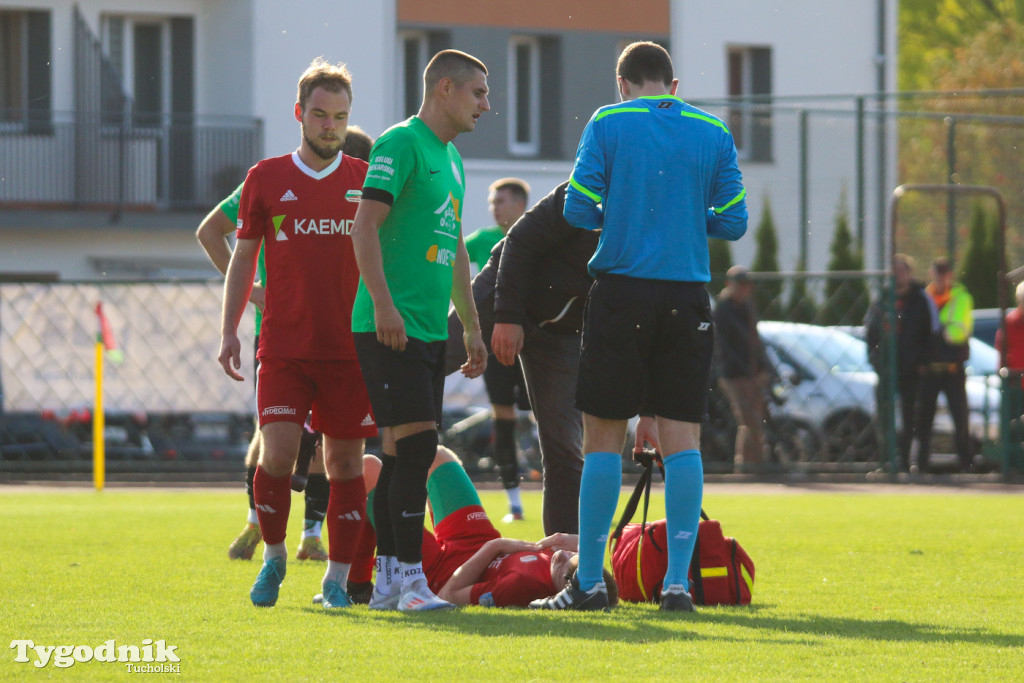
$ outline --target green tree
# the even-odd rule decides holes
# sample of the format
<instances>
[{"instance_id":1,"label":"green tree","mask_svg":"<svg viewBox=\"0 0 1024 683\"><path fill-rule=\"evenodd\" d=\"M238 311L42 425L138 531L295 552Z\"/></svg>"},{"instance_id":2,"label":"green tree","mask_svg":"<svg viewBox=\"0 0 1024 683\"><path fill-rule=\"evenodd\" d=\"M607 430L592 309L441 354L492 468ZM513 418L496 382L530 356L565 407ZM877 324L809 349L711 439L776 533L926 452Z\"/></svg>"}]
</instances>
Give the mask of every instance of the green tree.
<instances>
[{"instance_id":1,"label":"green tree","mask_svg":"<svg viewBox=\"0 0 1024 683\"><path fill-rule=\"evenodd\" d=\"M869 296L866 284L862 278L852 279L829 278L825 286L825 299L819 317L821 323L828 325L856 325L861 323L869 305ZM836 217L836 226L830 250L830 259L827 270L834 272L863 270L863 252L855 245L849 226L847 196L845 188L841 194Z\"/></svg>"},{"instance_id":2,"label":"green tree","mask_svg":"<svg viewBox=\"0 0 1024 683\"><path fill-rule=\"evenodd\" d=\"M788 306L788 315L786 319L792 322L815 323L818 311L818 306L813 294L808 287L808 280L806 276L806 263L802 256L797 264L796 275L792 282Z\"/></svg>"},{"instance_id":3,"label":"green tree","mask_svg":"<svg viewBox=\"0 0 1024 683\"><path fill-rule=\"evenodd\" d=\"M900 0L898 15L898 86L900 90L937 90L936 82L943 71L936 69L936 62L946 59L958 48L970 44L974 37L984 29L993 25L1004 25L1013 21L1024 23L1024 0ZM1013 77L1009 73L1003 85L990 87L1019 87L1020 81L1008 80ZM976 84L975 88L986 86ZM977 70L977 64L971 70Z\"/></svg>"},{"instance_id":4,"label":"green tree","mask_svg":"<svg viewBox=\"0 0 1024 683\"><path fill-rule=\"evenodd\" d=\"M750 269L755 272L764 273L775 273L779 272L777 234L768 197L764 201L762 215L755 233L756 251ZM754 291L754 300L761 319L770 320L783 320L782 291L782 280L767 280L758 283Z\"/></svg>"},{"instance_id":5,"label":"green tree","mask_svg":"<svg viewBox=\"0 0 1024 683\"><path fill-rule=\"evenodd\" d=\"M967 248L959 279L973 296L976 308L991 308L998 306L998 265L999 261L996 219L984 210L980 203L974 203Z\"/></svg>"},{"instance_id":6,"label":"green tree","mask_svg":"<svg viewBox=\"0 0 1024 683\"><path fill-rule=\"evenodd\" d=\"M711 282L710 285L710 291L716 293L724 287L725 272L733 265L730 242L726 240L712 238L708 240L709 248Z\"/></svg>"}]
</instances>

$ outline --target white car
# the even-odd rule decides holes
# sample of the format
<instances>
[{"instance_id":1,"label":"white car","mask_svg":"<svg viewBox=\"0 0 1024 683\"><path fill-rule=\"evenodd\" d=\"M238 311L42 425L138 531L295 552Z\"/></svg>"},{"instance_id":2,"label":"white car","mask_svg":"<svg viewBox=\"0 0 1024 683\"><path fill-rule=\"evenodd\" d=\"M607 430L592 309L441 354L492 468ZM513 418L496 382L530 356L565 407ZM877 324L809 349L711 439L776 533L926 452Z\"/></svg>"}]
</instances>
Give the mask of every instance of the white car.
<instances>
[{"instance_id":1,"label":"white car","mask_svg":"<svg viewBox=\"0 0 1024 683\"><path fill-rule=\"evenodd\" d=\"M861 330L762 320L757 326L768 355L783 381L790 385L786 402L776 409L781 413L812 425L820 438L819 458L825 461L878 462L882 456L874 417L876 412L875 388L879 379L868 360L866 343L852 334ZM967 387L972 441L976 452L985 436L992 438L996 431L1000 396L997 381L992 377L998 364L996 349L972 338ZM936 465L944 464L953 450L953 423L941 395L933 431L933 460Z\"/></svg>"}]
</instances>

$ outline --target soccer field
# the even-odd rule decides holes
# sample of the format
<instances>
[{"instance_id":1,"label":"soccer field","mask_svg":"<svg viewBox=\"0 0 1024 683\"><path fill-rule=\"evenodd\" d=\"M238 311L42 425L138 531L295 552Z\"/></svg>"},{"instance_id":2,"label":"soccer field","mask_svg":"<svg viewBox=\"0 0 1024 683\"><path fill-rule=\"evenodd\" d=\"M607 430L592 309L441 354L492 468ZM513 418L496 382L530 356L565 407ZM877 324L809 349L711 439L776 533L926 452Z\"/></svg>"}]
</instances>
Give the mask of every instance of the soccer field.
<instances>
[{"instance_id":1,"label":"soccer field","mask_svg":"<svg viewBox=\"0 0 1024 683\"><path fill-rule=\"evenodd\" d=\"M291 562L275 609L254 609L247 596L259 563L227 560L226 548L245 520L243 491L123 489L30 490L0 486L0 625L10 647L0 658L0 680L73 679L122 680L133 675L126 663L91 660L57 667L57 652L40 668L37 653L24 644L28 661L19 663L17 641L31 640L35 646L135 646L158 653L159 640L181 661L165 664L182 680L218 681L367 680L823 680L1024 680L1024 497L1018 492L992 493L901 487L834 492L799 492L787 487L715 488L706 490L705 507L746 548L758 566L751 606L704 608L692 615L661 615L653 605L626 605L607 613L552 613L474 608L415 616L370 612L363 606L332 615L309 603L318 588L324 564ZM499 526L506 535L539 538L540 492L525 492L527 522ZM504 493L485 490L482 501L494 520L504 513ZM291 553L300 536L302 503L296 496L289 534ZM652 517L662 516L660 494L652 500Z\"/></svg>"}]
</instances>

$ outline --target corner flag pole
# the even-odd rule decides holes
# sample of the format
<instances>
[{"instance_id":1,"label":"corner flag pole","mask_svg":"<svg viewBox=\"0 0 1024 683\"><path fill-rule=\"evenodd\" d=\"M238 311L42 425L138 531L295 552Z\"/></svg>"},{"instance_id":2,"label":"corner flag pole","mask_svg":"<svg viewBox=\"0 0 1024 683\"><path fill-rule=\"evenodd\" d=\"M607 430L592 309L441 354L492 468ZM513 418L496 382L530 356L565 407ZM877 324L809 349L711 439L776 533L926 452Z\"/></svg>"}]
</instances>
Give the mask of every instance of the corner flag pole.
<instances>
[{"instance_id":1,"label":"corner flag pole","mask_svg":"<svg viewBox=\"0 0 1024 683\"><path fill-rule=\"evenodd\" d=\"M98 335L97 341L95 345L95 394L93 416L93 474L94 484L97 491L103 491L105 480L105 423L103 401L103 385L104 347L102 335ZM96 310L100 310L99 305Z\"/></svg>"},{"instance_id":2,"label":"corner flag pole","mask_svg":"<svg viewBox=\"0 0 1024 683\"><path fill-rule=\"evenodd\" d=\"M116 362L120 356L111 327L103 312L102 303L98 302L95 307L99 330L96 337L95 356L95 395L93 415L93 466L94 484L97 491L103 491L105 480L105 416L103 402L103 388L104 352L112 353L112 359Z\"/></svg>"}]
</instances>

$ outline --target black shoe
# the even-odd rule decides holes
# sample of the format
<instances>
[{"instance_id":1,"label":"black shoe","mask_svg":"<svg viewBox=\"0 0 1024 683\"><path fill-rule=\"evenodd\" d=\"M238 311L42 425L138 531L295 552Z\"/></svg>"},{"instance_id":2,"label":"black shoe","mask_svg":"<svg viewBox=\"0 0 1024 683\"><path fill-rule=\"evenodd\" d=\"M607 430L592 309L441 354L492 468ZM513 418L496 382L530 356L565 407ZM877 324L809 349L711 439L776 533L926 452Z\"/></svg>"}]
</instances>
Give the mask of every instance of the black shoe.
<instances>
[{"instance_id":1,"label":"black shoe","mask_svg":"<svg viewBox=\"0 0 1024 683\"><path fill-rule=\"evenodd\" d=\"M588 591L581 590L575 572L570 582L557 594L551 597L535 600L528 605L530 609L570 610L585 611L610 611L609 602L606 585L602 580Z\"/></svg>"},{"instance_id":2,"label":"black shoe","mask_svg":"<svg viewBox=\"0 0 1024 683\"><path fill-rule=\"evenodd\" d=\"M347 591L353 603L358 604L368 604L372 595L374 586L373 582L354 583L350 581L347 585Z\"/></svg>"},{"instance_id":3,"label":"black shoe","mask_svg":"<svg viewBox=\"0 0 1024 683\"><path fill-rule=\"evenodd\" d=\"M683 612L695 612L695 606L689 593L684 590L681 586L673 585L664 590L661 594L661 600L659 609L662 611Z\"/></svg>"}]
</instances>

